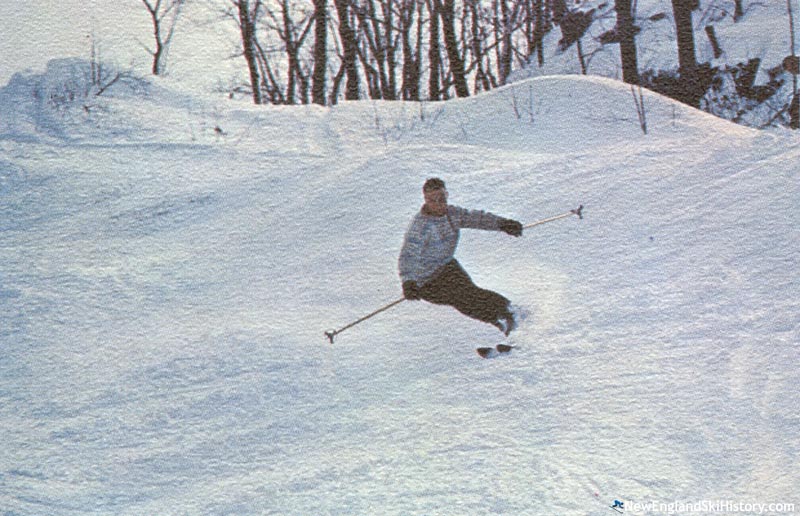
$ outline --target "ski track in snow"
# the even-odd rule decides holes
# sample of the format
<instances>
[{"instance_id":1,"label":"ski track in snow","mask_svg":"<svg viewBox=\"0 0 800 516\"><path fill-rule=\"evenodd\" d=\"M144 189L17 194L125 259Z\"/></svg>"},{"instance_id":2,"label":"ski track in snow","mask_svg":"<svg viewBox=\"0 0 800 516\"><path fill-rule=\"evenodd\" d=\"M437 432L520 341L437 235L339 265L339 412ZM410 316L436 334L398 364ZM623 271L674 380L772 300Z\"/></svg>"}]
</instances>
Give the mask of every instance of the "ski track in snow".
<instances>
[{"instance_id":1,"label":"ski track in snow","mask_svg":"<svg viewBox=\"0 0 800 516\"><path fill-rule=\"evenodd\" d=\"M613 499L663 502L717 499L798 503L800 435L798 353L796 137L746 131L649 95L651 133L643 137L635 124L612 115L628 93L613 81L555 78L529 82L548 110L533 124L515 118L508 103L509 90L431 107L424 122L415 106L403 103L350 103L328 110L238 108L215 111L228 137L178 131L148 110L136 119L159 130L132 133L143 139L122 144L100 132L70 144L15 139L0 140L1 315L0 396L0 506L5 514L608 514ZM328 341L322 335L400 296L395 263L405 228L420 202L419 185L432 174L446 178L453 203L530 221L585 204L585 220L571 218L534 228L517 240L498 233L464 231L457 256L478 284L501 291L527 311L510 355L482 361L473 348L503 341L495 329L438 306L407 302ZM162 115L202 127L206 111L167 103ZM588 124L577 117L585 97L608 96L608 113L594 112Z\"/></svg>"}]
</instances>

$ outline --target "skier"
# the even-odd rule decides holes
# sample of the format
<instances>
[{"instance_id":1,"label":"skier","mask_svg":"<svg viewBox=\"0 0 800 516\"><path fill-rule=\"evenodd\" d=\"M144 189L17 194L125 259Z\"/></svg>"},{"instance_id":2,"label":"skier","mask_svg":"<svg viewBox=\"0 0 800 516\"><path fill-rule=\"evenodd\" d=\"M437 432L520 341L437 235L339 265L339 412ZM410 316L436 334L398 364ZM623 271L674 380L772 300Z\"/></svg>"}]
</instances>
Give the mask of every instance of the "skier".
<instances>
[{"instance_id":1,"label":"skier","mask_svg":"<svg viewBox=\"0 0 800 516\"><path fill-rule=\"evenodd\" d=\"M424 183L423 192L425 203L413 219L406 233L398 262L404 297L408 300L423 299L432 303L452 306L465 315L494 325L507 336L516 326L509 300L500 294L476 286L454 256L461 228L503 231L515 237L522 236L523 227L520 222L478 210L470 210L447 204L447 192L444 181L438 178L430 178Z\"/></svg>"}]
</instances>

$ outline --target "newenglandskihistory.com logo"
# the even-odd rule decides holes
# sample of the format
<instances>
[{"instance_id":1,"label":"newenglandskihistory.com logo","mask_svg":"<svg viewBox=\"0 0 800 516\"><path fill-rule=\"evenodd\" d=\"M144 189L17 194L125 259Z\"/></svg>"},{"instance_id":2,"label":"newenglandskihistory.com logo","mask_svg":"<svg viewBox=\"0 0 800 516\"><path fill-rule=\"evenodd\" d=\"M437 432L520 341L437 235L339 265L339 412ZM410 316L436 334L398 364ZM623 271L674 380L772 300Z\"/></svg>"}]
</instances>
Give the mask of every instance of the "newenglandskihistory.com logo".
<instances>
[{"instance_id":1,"label":"newenglandskihistory.com logo","mask_svg":"<svg viewBox=\"0 0 800 516\"><path fill-rule=\"evenodd\" d=\"M627 500L615 500L612 508L618 512L632 515L639 514L655 514L659 513L670 514L738 514L794 514L797 506L793 503L767 503L726 500L704 500L693 502L672 501L668 502L638 502Z\"/></svg>"}]
</instances>

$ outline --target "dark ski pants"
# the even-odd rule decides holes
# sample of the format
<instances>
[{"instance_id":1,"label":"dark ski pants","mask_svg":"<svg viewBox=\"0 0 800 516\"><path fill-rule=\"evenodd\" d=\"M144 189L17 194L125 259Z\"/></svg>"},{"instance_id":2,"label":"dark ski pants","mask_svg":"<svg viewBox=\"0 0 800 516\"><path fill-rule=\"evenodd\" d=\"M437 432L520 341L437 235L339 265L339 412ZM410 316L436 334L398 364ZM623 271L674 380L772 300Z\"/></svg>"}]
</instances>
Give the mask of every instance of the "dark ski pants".
<instances>
[{"instance_id":1,"label":"dark ski pants","mask_svg":"<svg viewBox=\"0 0 800 516\"><path fill-rule=\"evenodd\" d=\"M509 314L509 300L503 296L495 292L477 287L466 272L455 259L446 264L438 274L421 288L420 294L421 298L432 303L452 306L465 315L492 324Z\"/></svg>"}]
</instances>

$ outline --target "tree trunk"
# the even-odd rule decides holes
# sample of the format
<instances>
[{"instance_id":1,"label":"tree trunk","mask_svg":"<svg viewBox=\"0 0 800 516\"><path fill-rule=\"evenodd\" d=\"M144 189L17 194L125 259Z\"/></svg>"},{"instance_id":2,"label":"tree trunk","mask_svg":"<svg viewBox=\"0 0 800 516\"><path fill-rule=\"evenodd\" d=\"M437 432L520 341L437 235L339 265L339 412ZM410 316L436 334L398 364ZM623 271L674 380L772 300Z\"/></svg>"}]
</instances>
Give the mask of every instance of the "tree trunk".
<instances>
[{"instance_id":1,"label":"tree trunk","mask_svg":"<svg viewBox=\"0 0 800 516\"><path fill-rule=\"evenodd\" d=\"M512 55L512 45L511 36L512 38L511 15L507 0L498 0L500 9L500 36L499 34L500 50L498 64L498 76L500 85L506 84L507 79L511 72L512 65L511 61Z\"/></svg>"},{"instance_id":2,"label":"tree trunk","mask_svg":"<svg viewBox=\"0 0 800 516\"><path fill-rule=\"evenodd\" d=\"M546 26L545 21L546 12L544 4L545 0L535 0L534 9L536 18L534 32L534 43L537 54L537 60L539 67L544 66L544 55L543 40Z\"/></svg>"},{"instance_id":3,"label":"tree trunk","mask_svg":"<svg viewBox=\"0 0 800 516\"><path fill-rule=\"evenodd\" d=\"M332 88L330 96L330 101L331 105L337 104L342 81L344 79L346 72L346 68L342 62L340 66L338 71L334 77L332 83Z\"/></svg>"},{"instance_id":4,"label":"tree trunk","mask_svg":"<svg viewBox=\"0 0 800 516\"><path fill-rule=\"evenodd\" d=\"M250 9L249 0L239 0L237 4L239 12L240 29L241 31L244 56L248 66L253 97L254 104L263 104L263 99L260 84L260 78L258 68L255 35L255 14L260 3L257 1L253 10Z\"/></svg>"},{"instance_id":5,"label":"tree trunk","mask_svg":"<svg viewBox=\"0 0 800 516\"><path fill-rule=\"evenodd\" d=\"M698 88L697 65L695 49L692 16L692 12L697 4L697 0L672 0L676 28L681 88L683 96L688 99L700 98L696 89Z\"/></svg>"},{"instance_id":6,"label":"tree trunk","mask_svg":"<svg viewBox=\"0 0 800 516\"><path fill-rule=\"evenodd\" d=\"M163 47L161 32L161 18L158 11L160 5L160 1L154 5L148 0L142 0L151 17L156 47L151 53L153 57L152 70L153 75L161 75L161 57L163 53Z\"/></svg>"},{"instance_id":7,"label":"tree trunk","mask_svg":"<svg viewBox=\"0 0 800 516\"><path fill-rule=\"evenodd\" d=\"M394 78L394 48L391 6L388 6L382 2L382 19L377 15L374 0L367 0L364 8L360 9L358 15L361 31L366 43L362 58L366 66L369 61L374 73L374 79L377 86L373 89L377 94L373 94L373 98L382 98L388 100L396 100L396 82ZM368 60L370 52L373 60Z\"/></svg>"},{"instance_id":8,"label":"tree trunk","mask_svg":"<svg viewBox=\"0 0 800 516\"><path fill-rule=\"evenodd\" d=\"M262 103L283 104L286 102L284 93L278 80L270 65L268 56L259 42L255 41L258 59L258 68L261 79Z\"/></svg>"},{"instance_id":9,"label":"tree trunk","mask_svg":"<svg viewBox=\"0 0 800 516\"><path fill-rule=\"evenodd\" d=\"M576 47L577 53L582 75L587 75L588 72L585 57L583 52L581 39L576 40Z\"/></svg>"},{"instance_id":10,"label":"tree trunk","mask_svg":"<svg viewBox=\"0 0 800 516\"><path fill-rule=\"evenodd\" d=\"M142 0L151 17L155 42L155 50L150 52L153 57L152 70L153 75L162 75L165 71L165 63L166 55L172 39L177 22L185 0L171 0L164 2L161 0ZM166 19L168 28L165 33L164 28Z\"/></svg>"},{"instance_id":11,"label":"tree trunk","mask_svg":"<svg viewBox=\"0 0 800 516\"><path fill-rule=\"evenodd\" d=\"M456 95L461 98L470 96L465 72L464 62L460 54L456 33L455 22L455 0L434 0L442 22L445 45L451 72L456 90Z\"/></svg>"},{"instance_id":12,"label":"tree trunk","mask_svg":"<svg viewBox=\"0 0 800 516\"><path fill-rule=\"evenodd\" d=\"M397 69L396 43L397 39L394 32L395 28L394 11L393 4L398 0L385 0L382 3L385 27L385 36L387 71L387 81L386 90L383 97L390 100L397 100L397 86L396 67Z\"/></svg>"},{"instance_id":13,"label":"tree trunk","mask_svg":"<svg viewBox=\"0 0 800 516\"><path fill-rule=\"evenodd\" d=\"M738 22L743 16L744 15L743 4L743 0L734 0L735 7L734 8L734 22Z\"/></svg>"},{"instance_id":14,"label":"tree trunk","mask_svg":"<svg viewBox=\"0 0 800 516\"><path fill-rule=\"evenodd\" d=\"M441 100L441 79L440 75L441 61L440 36L438 5L438 0L429 0L430 22L429 45L429 50L428 54L429 58L429 99L433 101Z\"/></svg>"},{"instance_id":15,"label":"tree trunk","mask_svg":"<svg viewBox=\"0 0 800 516\"><path fill-rule=\"evenodd\" d=\"M414 18L416 5L414 0L403 0L400 21L401 24L400 28L401 42L403 57L402 74L402 83L401 87L403 100L419 100L419 86L420 78L419 53L415 57L411 36L411 30L414 25Z\"/></svg>"},{"instance_id":16,"label":"tree trunk","mask_svg":"<svg viewBox=\"0 0 800 516\"><path fill-rule=\"evenodd\" d=\"M282 0L281 4L283 28L283 38L286 49L287 65L287 76L286 99L287 104L294 105L296 102L295 96L297 75L296 70L299 65L297 61L296 43L294 39L293 26L293 22L290 17L288 0Z\"/></svg>"},{"instance_id":17,"label":"tree trunk","mask_svg":"<svg viewBox=\"0 0 800 516\"><path fill-rule=\"evenodd\" d=\"M470 10L472 19L471 28L471 49L473 62L476 69L475 86L475 91L488 91L493 87L484 66L484 60L485 56L484 47L484 40L481 23L479 9L480 4L478 0L469 0L464 7Z\"/></svg>"},{"instance_id":18,"label":"tree trunk","mask_svg":"<svg viewBox=\"0 0 800 516\"><path fill-rule=\"evenodd\" d=\"M615 6L617 17L617 29L620 34L620 51L624 82L631 84L639 84L639 80L637 56L637 52L635 40L635 32L632 14L632 0L616 0Z\"/></svg>"},{"instance_id":19,"label":"tree trunk","mask_svg":"<svg viewBox=\"0 0 800 516\"><path fill-rule=\"evenodd\" d=\"M349 10L350 0L334 0L339 20L339 31L342 42L344 55L343 60L346 72L345 100L358 100L360 95L359 88L357 41L350 20Z\"/></svg>"},{"instance_id":20,"label":"tree trunk","mask_svg":"<svg viewBox=\"0 0 800 516\"><path fill-rule=\"evenodd\" d=\"M164 47L162 43L158 37L156 39L156 49L153 55L152 75L161 75L162 71L161 60L163 53Z\"/></svg>"},{"instance_id":21,"label":"tree trunk","mask_svg":"<svg viewBox=\"0 0 800 516\"><path fill-rule=\"evenodd\" d=\"M716 35L715 29L713 25L708 25L705 27L705 31L708 37L710 43L712 47L715 59L720 58L723 52Z\"/></svg>"},{"instance_id":22,"label":"tree trunk","mask_svg":"<svg viewBox=\"0 0 800 516\"><path fill-rule=\"evenodd\" d=\"M790 128L795 130L800 129L800 99L798 99L798 80L797 69L792 70L793 80L793 96L790 105ZM787 0L787 9L789 17L790 42L791 46L791 53L792 59L796 57L795 23L794 18L794 14L792 6L792 0Z\"/></svg>"},{"instance_id":23,"label":"tree trunk","mask_svg":"<svg viewBox=\"0 0 800 516\"><path fill-rule=\"evenodd\" d=\"M415 89L415 95L414 100L421 100L421 70L424 40L424 22L423 17L425 6L424 0L412 0L416 2L418 10L417 17L416 40L416 48L414 65L413 69Z\"/></svg>"},{"instance_id":24,"label":"tree trunk","mask_svg":"<svg viewBox=\"0 0 800 516\"><path fill-rule=\"evenodd\" d=\"M314 0L315 14L315 38L313 54L314 58L314 63L312 79L312 102L316 104L324 106L326 102L325 94L326 86L327 44L327 0Z\"/></svg>"}]
</instances>

